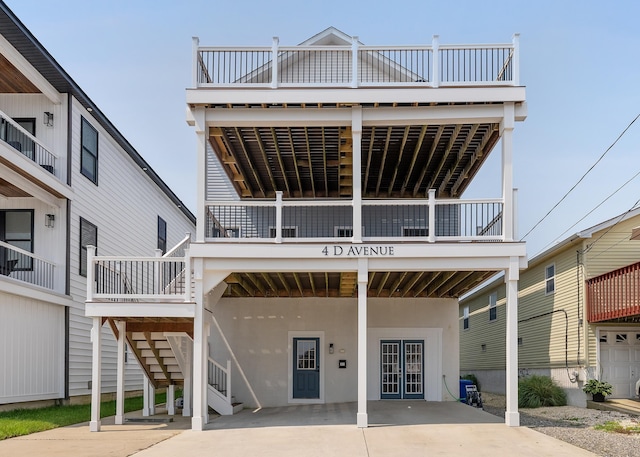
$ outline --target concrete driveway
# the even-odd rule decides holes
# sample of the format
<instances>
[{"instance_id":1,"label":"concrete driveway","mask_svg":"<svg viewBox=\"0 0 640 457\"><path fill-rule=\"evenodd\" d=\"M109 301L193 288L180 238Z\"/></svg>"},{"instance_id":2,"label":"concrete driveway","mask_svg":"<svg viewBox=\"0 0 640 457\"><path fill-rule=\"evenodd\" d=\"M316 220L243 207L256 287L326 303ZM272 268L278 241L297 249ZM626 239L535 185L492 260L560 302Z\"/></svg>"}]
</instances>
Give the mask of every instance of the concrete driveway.
<instances>
[{"instance_id":1,"label":"concrete driveway","mask_svg":"<svg viewBox=\"0 0 640 457\"><path fill-rule=\"evenodd\" d=\"M89 433L87 424L52 430L23 437L0 441L0 456L88 457L93 456L126 457L208 457L212 455L226 457L263 456L294 457L323 456L344 456L353 457L471 455L475 457L511 455L516 454L520 457L549 456L590 456L594 454L524 427L512 428L505 426L501 419L469 406L453 402L431 403L420 401L378 401L369 403L369 429L358 429L355 425L356 403L293 406L255 411L245 410L235 416L215 417L203 432L190 432L190 419L177 416L173 423L129 423L122 426L113 425L113 418L104 419L101 433Z\"/></svg>"}]
</instances>

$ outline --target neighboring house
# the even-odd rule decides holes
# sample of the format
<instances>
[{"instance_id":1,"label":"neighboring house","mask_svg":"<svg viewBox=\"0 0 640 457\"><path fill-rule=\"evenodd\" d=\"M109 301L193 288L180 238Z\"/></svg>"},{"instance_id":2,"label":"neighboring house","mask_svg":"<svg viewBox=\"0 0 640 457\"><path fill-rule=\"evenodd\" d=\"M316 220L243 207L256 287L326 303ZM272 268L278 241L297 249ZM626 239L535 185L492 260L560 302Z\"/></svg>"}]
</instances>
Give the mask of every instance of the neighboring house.
<instances>
[{"instance_id":1,"label":"neighboring house","mask_svg":"<svg viewBox=\"0 0 640 457\"><path fill-rule=\"evenodd\" d=\"M612 398L631 398L639 393L635 391L640 371L640 241L632 239L632 230L640 224L640 209L636 209L575 234L529 260L529 267L520 274L518 341L520 375L543 374L552 376L567 392L570 404L584 406L588 398L581 390L585 381L594 378L610 382L614 386ZM460 302L460 373L472 373L476 375L484 391L505 392L505 286L502 278L498 278Z\"/></svg>"},{"instance_id":2,"label":"neighboring house","mask_svg":"<svg viewBox=\"0 0 640 457\"><path fill-rule=\"evenodd\" d=\"M95 105L4 3L0 2L0 308L1 312L0 327L0 404L4 408L24 407L25 403L41 400L87 402L91 389L91 319L85 317L87 262L87 245L95 245L103 256L125 251L153 257L156 249L171 247L195 229L195 218ZM105 328L105 368L102 392L115 392L115 345L111 331ZM141 389L143 377L137 363L131 356L126 365L128 377L126 390Z\"/></svg>"},{"instance_id":3,"label":"neighboring house","mask_svg":"<svg viewBox=\"0 0 640 457\"><path fill-rule=\"evenodd\" d=\"M252 408L314 403L358 402L357 426L368 426L367 400L391 399L454 400L445 390L458 387L459 363L458 297L500 271L506 271L515 292L519 270L526 266L525 245L513 239L512 139L515 122L526 118L525 89L518 84L518 40L508 44L439 46L437 36L430 46L364 46L356 39L331 27L298 46L280 46L277 39L268 47L201 47L195 39L193 86L187 90L188 120L197 134L197 230L185 256L173 259L171 283L180 286L172 290L147 290L130 298L145 300L121 306L107 300L122 296L99 279L107 259L90 257L103 292L89 291L87 309L97 331L106 317L124 332L144 315L152 332L154 319L166 319L164 332L174 352L162 371L183 373L185 406L192 415L192 428L200 431L207 422L207 404L226 415L239 403ZM460 199L491 152L501 154L502 195L483 199ZM518 425L517 404L510 402L506 423ZM154 384L176 385L164 373L151 373ZM93 406L91 430L100 430L97 400ZM513 385L517 389L517 361L511 359ZM99 358L95 358L95 380L99 377ZM94 352L100 354L100 341L94 339ZM123 264L137 260L123 257Z\"/></svg>"}]
</instances>

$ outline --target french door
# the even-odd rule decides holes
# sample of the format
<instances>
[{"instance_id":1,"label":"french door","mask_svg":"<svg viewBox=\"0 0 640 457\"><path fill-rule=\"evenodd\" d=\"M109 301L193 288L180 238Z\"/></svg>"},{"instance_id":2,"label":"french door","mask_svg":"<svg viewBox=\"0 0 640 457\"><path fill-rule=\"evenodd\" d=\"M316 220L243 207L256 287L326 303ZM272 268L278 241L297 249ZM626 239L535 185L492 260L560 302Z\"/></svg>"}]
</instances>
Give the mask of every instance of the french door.
<instances>
[{"instance_id":1,"label":"french door","mask_svg":"<svg viewBox=\"0 0 640 457\"><path fill-rule=\"evenodd\" d=\"M424 340L382 340L381 345L381 385L381 399L424 399Z\"/></svg>"}]
</instances>

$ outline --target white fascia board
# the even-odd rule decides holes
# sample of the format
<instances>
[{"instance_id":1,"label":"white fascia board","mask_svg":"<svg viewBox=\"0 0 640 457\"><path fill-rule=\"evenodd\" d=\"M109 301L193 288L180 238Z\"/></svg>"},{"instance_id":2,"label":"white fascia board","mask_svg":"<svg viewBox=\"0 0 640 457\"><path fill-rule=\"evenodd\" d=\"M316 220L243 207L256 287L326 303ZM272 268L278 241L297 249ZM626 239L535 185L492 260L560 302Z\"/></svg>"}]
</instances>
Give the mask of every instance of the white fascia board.
<instances>
[{"instance_id":1,"label":"white fascia board","mask_svg":"<svg viewBox=\"0 0 640 457\"><path fill-rule=\"evenodd\" d=\"M290 89L286 88L269 89L231 88L215 88L187 89L186 94L187 103L192 105L225 104L311 104L322 103L327 104L342 103L347 104L398 103L498 103L509 102L520 103L526 100L524 86L516 87L466 87L444 88L301 88Z\"/></svg>"},{"instance_id":2,"label":"white fascia board","mask_svg":"<svg viewBox=\"0 0 640 457\"><path fill-rule=\"evenodd\" d=\"M277 108L263 109L247 108L219 109L211 108L206 110L205 119L208 126L223 127L272 127L283 126L287 127L302 126L308 127L317 126L342 126L351 124L352 118L352 108L311 108ZM417 107L393 107L363 108L362 113L362 125L367 126L414 125L436 125L490 123L499 123L504 115L504 109L502 105L493 104L491 105L472 105ZM515 115L523 120L526 116L526 107L517 106Z\"/></svg>"},{"instance_id":3,"label":"white fascia board","mask_svg":"<svg viewBox=\"0 0 640 457\"><path fill-rule=\"evenodd\" d=\"M74 302L71 297L48 289L44 289L37 286L10 278L6 279L0 279L0 291L10 294L25 297L41 301L46 303L69 307L74 306Z\"/></svg>"},{"instance_id":4,"label":"white fascia board","mask_svg":"<svg viewBox=\"0 0 640 457\"><path fill-rule=\"evenodd\" d=\"M52 206L61 207L62 203L58 197L30 180L22 175L6 167L2 167L3 178L12 184L18 187L38 199ZM70 187L62 183L52 176L43 176L37 179L50 189L56 192L64 198L68 199L72 199L74 192ZM43 172L41 168L34 164L33 167L32 176L36 171L40 174L48 172ZM27 164L30 168L33 165Z\"/></svg>"},{"instance_id":5,"label":"white fascia board","mask_svg":"<svg viewBox=\"0 0 640 457\"><path fill-rule=\"evenodd\" d=\"M178 317L194 318L195 314L195 303L186 302L180 303L172 302L174 303L150 302L146 303L140 302L116 303L112 302L86 302L85 307L85 316L90 317Z\"/></svg>"},{"instance_id":6,"label":"white fascia board","mask_svg":"<svg viewBox=\"0 0 640 457\"><path fill-rule=\"evenodd\" d=\"M59 105L62 103L62 98L60 93L12 46L4 37L0 35L0 53L15 67L33 84L54 104Z\"/></svg>"},{"instance_id":7,"label":"white fascia board","mask_svg":"<svg viewBox=\"0 0 640 457\"><path fill-rule=\"evenodd\" d=\"M525 243L453 243L431 244L417 243L395 244L386 243L340 244L248 244L193 243L190 248L191 258L205 258L205 268L209 270L255 271L334 271L357 270L358 266L357 261L361 258L369 259L369 271L394 271L421 270L461 270L472 269L488 270L509 268L508 258L518 257L521 269L527 266ZM384 251L385 255L378 255Z\"/></svg>"}]
</instances>

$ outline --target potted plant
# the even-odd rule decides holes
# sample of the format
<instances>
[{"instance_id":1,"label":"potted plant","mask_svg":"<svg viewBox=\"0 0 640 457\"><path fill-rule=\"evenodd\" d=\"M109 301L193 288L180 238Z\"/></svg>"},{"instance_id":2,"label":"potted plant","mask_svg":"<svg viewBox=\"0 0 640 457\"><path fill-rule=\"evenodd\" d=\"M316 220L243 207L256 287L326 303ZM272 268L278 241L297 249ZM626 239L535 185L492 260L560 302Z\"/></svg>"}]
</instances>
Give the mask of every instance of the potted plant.
<instances>
[{"instance_id":1,"label":"potted plant","mask_svg":"<svg viewBox=\"0 0 640 457\"><path fill-rule=\"evenodd\" d=\"M583 387L583 391L588 394L592 394L593 401L599 402L603 402L606 396L612 394L613 387L610 383L594 379L590 379Z\"/></svg>"}]
</instances>

